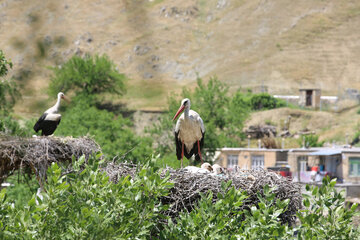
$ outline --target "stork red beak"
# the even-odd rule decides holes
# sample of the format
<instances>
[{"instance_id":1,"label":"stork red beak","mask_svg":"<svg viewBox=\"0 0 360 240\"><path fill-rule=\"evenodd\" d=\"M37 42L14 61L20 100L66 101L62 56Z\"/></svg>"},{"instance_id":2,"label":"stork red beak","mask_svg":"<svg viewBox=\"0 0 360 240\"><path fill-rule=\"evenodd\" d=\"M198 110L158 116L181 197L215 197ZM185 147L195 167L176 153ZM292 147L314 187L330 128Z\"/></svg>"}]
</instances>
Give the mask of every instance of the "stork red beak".
<instances>
[{"instance_id":1,"label":"stork red beak","mask_svg":"<svg viewBox=\"0 0 360 240\"><path fill-rule=\"evenodd\" d=\"M66 102L70 103L71 102L69 98L68 100L67 96L66 98L64 94L61 98L65 100Z\"/></svg>"},{"instance_id":2,"label":"stork red beak","mask_svg":"<svg viewBox=\"0 0 360 240\"><path fill-rule=\"evenodd\" d=\"M183 104L178 110L174 117L173 116L173 121L177 118L180 113L184 110L185 106Z\"/></svg>"}]
</instances>

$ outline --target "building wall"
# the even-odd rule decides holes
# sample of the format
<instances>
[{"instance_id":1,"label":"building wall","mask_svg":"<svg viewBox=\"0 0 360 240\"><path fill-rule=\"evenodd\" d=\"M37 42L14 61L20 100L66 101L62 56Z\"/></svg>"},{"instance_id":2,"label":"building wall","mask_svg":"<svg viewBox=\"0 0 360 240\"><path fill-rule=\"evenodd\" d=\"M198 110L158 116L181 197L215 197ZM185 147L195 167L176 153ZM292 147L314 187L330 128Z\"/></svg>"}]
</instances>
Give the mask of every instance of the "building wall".
<instances>
[{"instance_id":1,"label":"building wall","mask_svg":"<svg viewBox=\"0 0 360 240\"><path fill-rule=\"evenodd\" d=\"M299 166L298 159L299 156L307 156L307 159L308 165L311 169L311 167L317 165L319 162L319 157L317 156L308 156L306 155L314 151L295 151L291 152L288 152L288 157L287 155L288 161L288 163L290 167L290 171L292 172L293 177L297 177L299 180L299 170L300 170L298 166Z\"/></svg>"},{"instance_id":2,"label":"building wall","mask_svg":"<svg viewBox=\"0 0 360 240\"><path fill-rule=\"evenodd\" d=\"M275 151L259 151L243 150L240 150L236 151L224 151L220 154L218 164L222 165L220 166L228 167L228 163L227 158L228 155L237 155L238 157L238 166L243 169L251 169L251 164L252 166L251 160L251 156L254 155L263 155L264 157L264 168L267 169L268 167L272 167L276 165L276 160L277 152ZM283 153L282 158L283 160L284 156L283 158Z\"/></svg>"},{"instance_id":3,"label":"building wall","mask_svg":"<svg viewBox=\"0 0 360 240\"><path fill-rule=\"evenodd\" d=\"M320 108L321 94L321 90L314 90L313 92L313 96L312 103L314 108L316 109Z\"/></svg>"},{"instance_id":4,"label":"building wall","mask_svg":"<svg viewBox=\"0 0 360 240\"><path fill-rule=\"evenodd\" d=\"M306 104L306 91L300 91L299 97L300 95L299 101L299 105L304 107Z\"/></svg>"},{"instance_id":5,"label":"building wall","mask_svg":"<svg viewBox=\"0 0 360 240\"><path fill-rule=\"evenodd\" d=\"M353 176L349 176L349 172L350 168L349 159L351 157L360 157L360 154L358 153L346 153L346 152L342 154L343 158L342 159L342 164L340 164L342 168L343 169L338 168L340 169L338 170L342 172L342 176L344 180L344 182L360 182L360 178L359 176L355 177Z\"/></svg>"},{"instance_id":6,"label":"building wall","mask_svg":"<svg viewBox=\"0 0 360 240\"><path fill-rule=\"evenodd\" d=\"M310 107L317 109L320 107L321 95L321 90L319 89L307 89L312 91L312 97L311 102L312 100L312 106ZM299 105L305 107L306 105L306 89L302 90L300 90L299 99Z\"/></svg>"}]
</instances>

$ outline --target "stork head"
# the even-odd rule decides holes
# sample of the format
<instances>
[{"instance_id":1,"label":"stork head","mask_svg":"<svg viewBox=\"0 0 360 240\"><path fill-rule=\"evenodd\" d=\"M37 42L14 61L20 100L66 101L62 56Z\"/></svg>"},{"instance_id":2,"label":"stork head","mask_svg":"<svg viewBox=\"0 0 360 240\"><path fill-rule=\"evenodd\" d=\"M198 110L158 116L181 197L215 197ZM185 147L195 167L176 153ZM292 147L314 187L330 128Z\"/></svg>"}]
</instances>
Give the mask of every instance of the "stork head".
<instances>
[{"instance_id":1,"label":"stork head","mask_svg":"<svg viewBox=\"0 0 360 240\"><path fill-rule=\"evenodd\" d=\"M63 92L59 92L58 95L58 99L63 99L67 101L68 103L69 101L70 100L66 97L65 96Z\"/></svg>"},{"instance_id":2,"label":"stork head","mask_svg":"<svg viewBox=\"0 0 360 240\"><path fill-rule=\"evenodd\" d=\"M173 122L178 116L178 115L184 111L184 109L190 109L190 99L186 98L182 100L181 103L181 104L177 112L173 118Z\"/></svg>"}]
</instances>

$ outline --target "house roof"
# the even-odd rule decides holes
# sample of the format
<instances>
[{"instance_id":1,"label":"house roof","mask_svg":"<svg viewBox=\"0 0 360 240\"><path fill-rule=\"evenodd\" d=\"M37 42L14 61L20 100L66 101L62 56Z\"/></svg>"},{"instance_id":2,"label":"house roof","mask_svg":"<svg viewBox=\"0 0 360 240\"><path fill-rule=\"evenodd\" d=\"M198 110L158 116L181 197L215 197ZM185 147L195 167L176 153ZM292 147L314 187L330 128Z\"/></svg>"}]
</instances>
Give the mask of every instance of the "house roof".
<instances>
[{"instance_id":1,"label":"house roof","mask_svg":"<svg viewBox=\"0 0 360 240\"><path fill-rule=\"evenodd\" d=\"M345 147L338 147L332 148L328 147L316 147L312 148L301 148L289 149L289 153L294 152L298 152L309 153L306 155L315 155L319 156L324 155L322 156L329 155L333 155L345 153L360 153L360 148L358 147L351 147L353 148Z\"/></svg>"},{"instance_id":2,"label":"house roof","mask_svg":"<svg viewBox=\"0 0 360 240\"><path fill-rule=\"evenodd\" d=\"M323 156L340 155L342 153L341 149L323 149L321 150L309 153L306 155L315 156Z\"/></svg>"},{"instance_id":3,"label":"house roof","mask_svg":"<svg viewBox=\"0 0 360 240\"><path fill-rule=\"evenodd\" d=\"M220 151L244 151L261 152L288 152L288 149L274 149L258 148L239 148L235 147L231 148L226 147L222 148L221 147Z\"/></svg>"}]
</instances>

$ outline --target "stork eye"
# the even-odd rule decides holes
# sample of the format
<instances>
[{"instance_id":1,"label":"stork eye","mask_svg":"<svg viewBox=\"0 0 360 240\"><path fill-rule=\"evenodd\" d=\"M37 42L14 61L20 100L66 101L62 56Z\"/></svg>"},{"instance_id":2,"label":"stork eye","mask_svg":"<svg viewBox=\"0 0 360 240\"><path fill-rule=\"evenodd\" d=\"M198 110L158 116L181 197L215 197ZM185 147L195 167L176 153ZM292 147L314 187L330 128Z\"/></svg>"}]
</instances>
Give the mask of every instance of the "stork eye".
<instances>
[{"instance_id":1,"label":"stork eye","mask_svg":"<svg viewBox=\"0 0 360 240\"><path fill-rule=\"evenodd\" d=\"M187 105L188 104L188 100L184 101L183 105Z\"/></svg>"}]
</instances>

